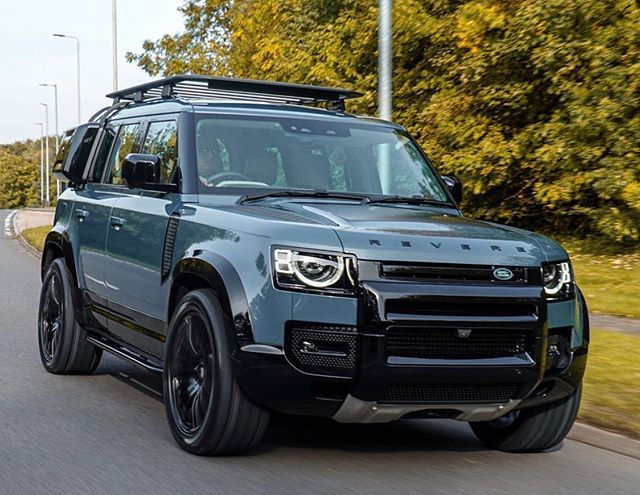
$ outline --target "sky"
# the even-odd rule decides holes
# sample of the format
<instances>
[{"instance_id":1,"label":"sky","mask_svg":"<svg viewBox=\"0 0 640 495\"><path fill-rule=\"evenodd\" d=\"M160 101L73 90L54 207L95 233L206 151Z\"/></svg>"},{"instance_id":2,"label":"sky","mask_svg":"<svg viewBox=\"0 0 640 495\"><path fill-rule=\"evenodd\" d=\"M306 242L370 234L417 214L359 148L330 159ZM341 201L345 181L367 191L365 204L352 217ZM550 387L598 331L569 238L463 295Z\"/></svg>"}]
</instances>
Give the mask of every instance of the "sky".
<instances>
[{"instance_id":1,"label":"sky","mask_svg":"<svg viewBox=\"0 0 640 495\"><path fill-rule=\"evenodd\" d=\"M34 122L45 122L45 109L39 103L49 103L50 117L50 135L54 134L53 88L39 87L39 83L58 84L59 132L77 125L76 45L74 40L52 37L53 32L74 35L80 39L81 98L81 115L83 123L99 109L110 104L110 100L104 97L113 87L112 69L111 0L0 0L0 144L40 137L40 129ZM146 39L154 40L166 33L173 34L182 30L183 20L177 8L182 4L182 0L117 0L118 30L118 68L120 88L142 83L152 79L135 65L125 62L126 51L140 52L142 43Z\"/></svg>"}]
</instances>

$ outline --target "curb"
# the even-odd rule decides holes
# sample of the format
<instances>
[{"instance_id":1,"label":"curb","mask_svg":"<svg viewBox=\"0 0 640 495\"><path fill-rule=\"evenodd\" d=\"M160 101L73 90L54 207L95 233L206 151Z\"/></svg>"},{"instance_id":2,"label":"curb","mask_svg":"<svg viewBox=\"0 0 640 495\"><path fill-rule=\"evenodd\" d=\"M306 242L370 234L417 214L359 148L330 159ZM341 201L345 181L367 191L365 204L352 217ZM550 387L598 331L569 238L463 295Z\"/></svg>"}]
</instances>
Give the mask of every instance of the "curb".
<instances>
[{"instance_id":1,"label":"curb","mask_svg":"<svg viewBox=\"0 0 640 495\"><path fill-rule=\"evenodd\" d=\"M585 423L576 422L567 437L568 439L629 457L640 460L640 441L620 434L611 432Z\"/></svg>"},{"instance_id":2,"label":"curb","mask_svg":"<svg viewBox=\"0 0 640 495\"><path fill-rule=\"evenodd\" d=\"M17 221L16 219L20 213L19 209L18 212L14 215L12 220L14 233L15 233L20 244L32 255L39 259L41 258L42 252L33 246L23 237L20 229L18 229Z\"/></svg>"}]
</instances>

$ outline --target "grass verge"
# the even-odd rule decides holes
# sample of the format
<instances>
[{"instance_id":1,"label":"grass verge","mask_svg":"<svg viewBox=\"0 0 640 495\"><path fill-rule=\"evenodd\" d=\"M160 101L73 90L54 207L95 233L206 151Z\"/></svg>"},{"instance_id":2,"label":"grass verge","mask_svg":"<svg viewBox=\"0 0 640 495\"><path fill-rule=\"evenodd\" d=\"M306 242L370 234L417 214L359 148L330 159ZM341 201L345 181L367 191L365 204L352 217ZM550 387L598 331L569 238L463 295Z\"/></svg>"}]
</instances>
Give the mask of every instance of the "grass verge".
<instances>
[{"instance_id":1,"label":"grass verge","mask_svg":"<svg viewBox=\"0 0 640 495\"><path fill-rule=\"evenodd\" d=\"M47 235L51 231L51 226L44 226L40 227L36 227L23 230L21 233L23 237L29 244L33 246L37 249L41 251L43 250L45 240Z\"/></svg>"},{"instance_id":2,"label":"grass verge","mask_svg":"<svg viewBox=\"0 0 640 495\"><path fill-rule=\"evenodd\" d=\"M622 432L640 439L640 361L637 357L640 352L640 336L605 330L592 330L589 355L579 419L585 422L607 429Z\"/></svg>"},{"instance_id":3,"label":"grass verge","mask_svg":"<svg viewBox=\"0 0 640 495\"><path fill-rule=\"evenodd\" d=\"M616 252L608 251L605 246L582 242L570 241L563 243L570 253L576 277L577 282L585 296L590 312L640 318L640 313L640 259L640 252L630 249L626 251Z\"/></svg>"}]
</instances>

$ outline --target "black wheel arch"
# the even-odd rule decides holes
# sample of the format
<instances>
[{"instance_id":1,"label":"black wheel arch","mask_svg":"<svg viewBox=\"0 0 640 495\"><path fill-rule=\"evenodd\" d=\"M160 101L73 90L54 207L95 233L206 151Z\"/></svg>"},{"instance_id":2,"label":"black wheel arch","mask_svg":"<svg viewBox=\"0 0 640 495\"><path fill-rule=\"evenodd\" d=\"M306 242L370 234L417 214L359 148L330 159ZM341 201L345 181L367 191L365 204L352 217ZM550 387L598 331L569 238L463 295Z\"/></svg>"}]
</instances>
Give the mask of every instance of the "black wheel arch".
<instances>
[{"instance_id":1,"label":"black wheel arch","mask_svg":"<svg viewBox=\"0 0 640 495\"><path fill-rule=\"evenodd\" d=\"M44 245L41 261L41 279L43 279L46 271L50 263L55 259L60 257L64 258L66 264L72 276L76 287L78 286L77 281L77 275L71 243L66 233L54 229L47 234Z\"/></svg>"},{"instance_id":2,"label":"black wheel arch","mask_svg":"<svg viewBox=\"0 0 640 495\"><path fill-rule=\"evenodd\" d=\"M81 323L88 321L86 316L83 312L84 305L80 294L78 281L77 270L71 242L66 232L59 230L54 227L48 234L45 240L41 261L41 279L42 281L50 264L54 259L63 258L66 266L70 274L73 288L72 294L75 310L77 320Z\"/></svg>"},{"instance_id":3,"label":"black wheel arch","mask_svg":"<svg viewBox=\"0 0 640 495\"><path fill-rule=\"evenodd\" d=\"M173 270L172 283L167 308L167 321L171 321L172 316L183 296L190 291L203 288L210 288L217 294L225 312L230 319L234 333L233 338L241 346L253 342L253 336L248 301L239 274L228 260L215 253L203 251L197 255L180 259Z\"/></svg>"}]
</instances>

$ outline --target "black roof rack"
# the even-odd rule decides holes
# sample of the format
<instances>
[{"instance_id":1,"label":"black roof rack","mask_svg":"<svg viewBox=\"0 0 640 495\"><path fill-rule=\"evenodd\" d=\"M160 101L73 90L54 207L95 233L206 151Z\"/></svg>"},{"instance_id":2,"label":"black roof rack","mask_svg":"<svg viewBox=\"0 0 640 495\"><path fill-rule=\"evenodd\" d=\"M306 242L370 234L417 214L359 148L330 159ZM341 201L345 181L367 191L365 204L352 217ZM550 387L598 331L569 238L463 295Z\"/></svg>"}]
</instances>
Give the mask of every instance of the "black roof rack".
<instances>
[{"instance_id":1,"label":"black roof rack","mask_svg":"<svg viewBox=\"0 0 640 495\"><path fill-rule=\"evenodd\" d=\"M196 75L177 75L158 80L110 93L106 97L114 99L114 105L124 101L130 101L138 103L154 100L172 98L205 100L209 99L292 104L304 104L327 103L330 109L344 111L346 99L363 96L359 93L344 89L266 81L247 79L242 79Z\"/></svg>"}]
</instances>

